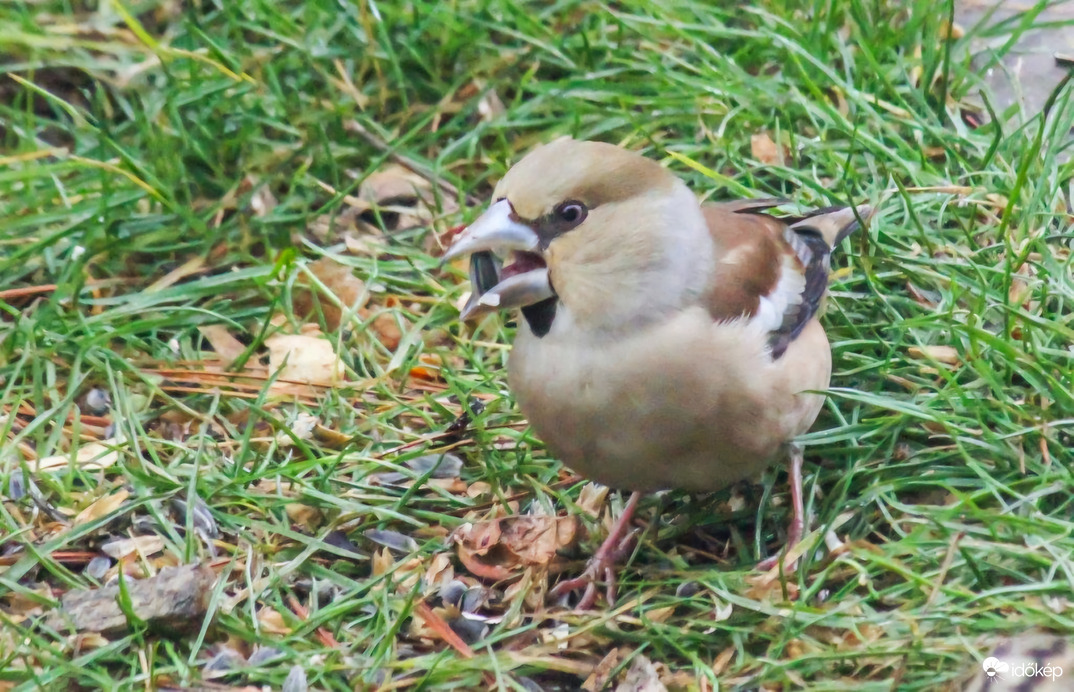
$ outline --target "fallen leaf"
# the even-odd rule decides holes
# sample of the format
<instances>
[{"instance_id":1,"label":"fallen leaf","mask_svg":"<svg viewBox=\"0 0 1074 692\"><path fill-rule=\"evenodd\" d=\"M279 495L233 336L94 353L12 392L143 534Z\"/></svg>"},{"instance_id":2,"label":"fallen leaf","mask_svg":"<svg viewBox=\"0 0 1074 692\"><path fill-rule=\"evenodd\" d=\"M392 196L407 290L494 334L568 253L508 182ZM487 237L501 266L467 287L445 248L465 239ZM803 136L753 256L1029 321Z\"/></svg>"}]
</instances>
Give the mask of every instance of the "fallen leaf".
<instances>
[{"instance_id":1,"label":"fallen leaf","mask_svg":"<svg viewBox=\"0 0 1074 692\"><path fill-rule=\"evenodd\" d=\"M307 677L304 669L299 665L295 664L290 668L289 673L284 682L281 688L281 692L306 692L308 689Z\"/></svg>"},{"instance_id":2,"label":"fallen leaf","mask_svg":"<svg viewBox=\"0 0 1074 692\"><path fill-rule=\"evenodd\" d=\"M403 333L395 314L391 312L382 312L373 319L371 326L378 339L388 351L395 351L401 342Z\"/></svg>"},{"instance_id":3,"label":"fallen leaf","mask_svg":"<svg viewBox=\"0 0 1074 692\"><path fill-rule=\"evenodd\" d=\"M386 205L395 202L414 202L427 194L431 187L427 180L396 164L390 164L381 170L372 173L360 184L358 198L366 202L371 208L377 205Z\"/></svg>"},{"instance_id":4,"label":"fallen leaf","mask_svg":"<svg viewBox=\"0 0 1074 692\"><path fill-rule=\"evenodd\" d=\"M257 619L262 632L278 635L290 635L291 629L286 623L282 614L268 606L264 606L257 612Z\"/></svg>"},{"instance_id":5,"label":"fallen leaf","mask_svg":"<svg viewBox=\"0 0 1074 692\"><path fill-rule=\"evenodd\" d=\"M365 257L374 257L384 251L384 245L379 236L375 236L367 233L359 235L354 233L345 233L343 236L343 242L348 254Z\"/></svg>"},{"instance_id":6,"label":"fallen leaf","mask_svg":"<svg viewBox=\"0 0 1074 692\"><path fill-rule=\"evenodd\" d=\"M120 507L126 499L130 496L130 492L124 488L116 492L98 499L82 510L72 521L72 526L78 526L106 516Z\"/></svg>"},{"instance_id":7,"label":"fallen leaf","mask_svg":"<svg viewBox=\"0 0 1074 692\"><path fill-rule=\"evenodd\" d=\"M12 619L17 624L29 618L41 615L44 611L43 603L48 603L53 597L52 588L47 583L23 584L24 592L12 591L7 591L0 600L4 603L5 617ZM0 648L4 642L0 638ZM35 595L39 598L33 598L31 594ZM0 628L0 635L4 630ZM9 648L8 651L14 650Z\"/></svg>"},{"instance_id":8,"label":"fallen leaf","mask_svg":"<svg viewBox=\"0 0 1074 692\"><path fill-rule=\"evenodd\" d=\"M494 88L489 88L478 101L477 109L480 116L483 121L488 122L493 120L506 112L505 106Z\"/></svg>"},{"instance_id":9,"label":"fallen leaf","mask_svg":"<svg viewBox=\"0 0 1074 692\"><path fill-rule=\"evenodd\" d=\"M444 584L450 582L454 579L454 570L450 554L445 552L435 554L427 567L425 573L423 583L432 586Z\"/></svg>"},{"instance_id":10,"label":"fallen leaf","mask_svg":"<svg viewBox=\"0 0 1074 692\"><path fill-rule=\"evenodd\" d=\"M457 543L459 558L471 573L478 577L497 581L508 578L525 567L543 567L548 565L560 550L572 544L575 540L577 529L577 517L558 517L539 515L523 515L498 518L463 525L452 534L452 540Z\"/></svg>"},{"instance_id":11,"label":"fallen leaf","mask_svg":"<svg viewBox=\"0 0 1074 692\"><path fill-rule=\"evenodd\" d=\"M580 688L586 692L599 692L608 688L611 682L611 678L612 674L622 661L624 656L621 652L619 648L614 648L607 653L584 682Z\"/></svg>"},{"instance_id":12,"label":"fallen leaf","mask_svg":"<svg viewBox=\"0 0 1074 692\"><path fill-rule=\"evenodd\" d=\"M441 373L442 363L442 359L438 354L425 353L421 353L418 358L421 365L417 365L411 368L410 373L411 377L427 381L439 381L443 379Z\"/></svg>"},{"instance_id":13,"label":"fallen leaf","mask_svg":"<svg viewBox=\"0 0 1074 692\"><path fill-rule=\"evenodd\" d=\"M190 276L198 273L204 270L206 265L206 260L204 256L200 254L192 257L184 263L143 289L142 292L146 294L159 292L169 287Z\"/></svg>"},{"instance_id":14,"label":"fallen leaf","mask_svg":"<svg viewBox=\"0 0 1074 692\"><path fill-rule=\"evenodd\" d=\"M230 365L244 353L247 347L231 334L224 325L204 325L198 327L199 333L206 339L225 367Z\"/></svg>"},{"instance_id":15,"label":"fallen leaf","mask_svg":"<svg viewBox=\"0 0 1074 692\"><path fill-rule=\"evenodd\" d=\"M482 481L474 481L467 486L466 495L471 498L477 498L491 493L493 487L489 483Z\"/></svg>"},{"instance_id":16,"label":"fallen leaf","mask_svg":"<svg viewBox=\"0 0 1074 692\"><path fill-rule=\"evenodd\" d=\"M313 430L313 436L315 440L324 446L334 450L338 450L347 446L354 439L354 435L344 433L338 430L319 424L316 424Z\"/></svg>"},{"instance_id":17,"label":"fallen leaf","mask_svg":"<svg viewBox=\"0 0 1074 692\"><path fill-rule=\"evenodd\" d=\"M321 525L323 521L323 514L318 508L299 503L287 503L284 507L285 512L292 523L300 526L309 531Z\"/></svg>"},{"instance_id":18,"label":"fallen leaf","mask_svg":"<svg viewBox=\"0 0 1074 692\"><path fill-rule=\"evenodd\" d=\"M396 562L388 548L383 548L382 550L374 552L371 561L371 575L374 577L379 577L389 572Z\"/></svg>"},{"instance_id":19,"label":"fallen leaf","mask_svg":"<svg viewBox=\"0 0 1074 692\"><path fill-rule=\"evenodd\" d=\"M665 607L653 609L645 612L645 617L648 621L659 624L665 622L675 611L675 606L667 606Z\"/></svg>"},{"instance_id":20,"label":"fallen leaf","mask_svg":"<svg viewBox=\"0 0 1074 692\"><path fill-rule=\"evenodd\" d=\"M749 576L745 579L750 586L745 590L744 595L748 598L767 603L780 603L786 600L793 601L797 599L799 591L798 583L793 580L786 580L786 596L784 595L783 586L779 578L778 573L780 568L778 564L770 570ZM785 564L791 564L788 560Z\"/></svg>"},{"instance_id":21,"label":"fallen leaf","mask_svg":"<svg viewBox=\"0 0 1074 692\"><path fill-rule=\"evenodd\" d=\"M92 442L80 446L74 456L74 466L84 470L98 470L110 467L118 461L118 451L116 447L119 443L113 438L99 442ZM31 469L38 471L65 469L71 464L71 457L68 453L44 457L28 463Z\"/></svg>"},{"instance_id":22,"label":"fallen leaf","mask_svg":"<svg viewBox=\"0 0 1074 692\"><path fill-rule=\"evenodd\" d=\"M152 535L144 535L130 538L116 539L103 544L100 549L104 553L114 559L119 560L129 555L137 554L143 557L147 557L163 550L165 544L162 536Z\"/></svg>"},{"instance_id":23,"label":"fallen leaf","mask_svg":"<svg viewBox=\"0 0 1074 692\"><path fill-rule=\"evenodd\" d=\"M934 309L939 305L937 297L932 294L935 292L928 292L919 288L912 283L908 281L906 287L912 298L920 305L929 309Z\"/></svg>"},{"instance_id":24,"label":"fallen leaf","mask_svg":"<svg viewBox=\"0 0 1074 692\"><path fill-rule=\"evenodd\" d=\"M255 217L262 218L266 216L277 206L278 202L276 198L267 184L259 184L259 180L249 175L244 181L251 187L256 186L249 199L249 206Z\"/></svg>"},{"instance_id":25,"label":"fallen leaf","mask_svg":"<svg viewBox=\"0 0 1074 692\"><path fill-rule=\"evenodd\" d=\"M737 650L733 645L723 650L715 659L711 667L714 674L718 677L726 671L729 664L736 654Z\"/></svg>"},{"instance_id":26,"label":"fallen leaf","mask_svg":"<svg viewBox=\"0 0 1074 692\"><path fill-rule=\"evenodd\" d=\"M354 314L367 303L369 296L364 282L355 275L352 267L341 263L330 257L323 257L307 265L307 269L336 299L323 295L322 291L313 289L296 291L293 303L293 310L296 316L306 318L319 310L324 317L326 327L333 332L341 326L345 314Z\"/></svg>"},{"instance_id":27,"label":"fallen leaf","mask_svg":"<svg viewBox=\"0 0 1074 692\"><path fill-rule=\"evenodd\" d=\"M580 491L577 503L578 508L590 515L595 517L599 516L601 510L605 505L609 490L607 486L595 483L587 483Z\"/></svg>"},{"instance_id":28,"label":"fallen leaf","mask_svg":"<svg viewBox=\"0 0 1074 692\"><path fill-rule=\"evenodd\" d=\"M345 199L364 219L372 221L378 217L384 230L391 231L428 225L437 214L438 202L441 213L448 214L458 210L457 202L449 195L435 196L430 182L425 178L398 164L391 164L367 176L360 186L357 197Z\"/></svg>"},{"instance_id":29,"label":"fallen leaf","mask_svg":"<svg viewBox=\"0 0 1074 692\"><path fill-rule=\"evenodd\" d=\"M275 334L264 341L269 351L269 367L272 372L278 372L281 379L327 386L338 384L344 379L344 366L330 342L323 338L305 335Z\"/></svg>"},{"instance_id":30,"label":"fallen leaf","mask_svg":"<svg viewBox=\"0 0 1074 692\"><path fill-rule=\"evenodd\" d=\"M1011 305L1024 305L1031 291L1029 284L1026 280L1017 277L1012 279L1009 290L1008 299Z\"/></svg>"},{"instance_id":31,"label":"fallen leaf","mask_svg":"<svg viewBox=\"0 0 1074 692\"><path fill-rule=\"evenodd\" d=\"M763 131L751 136L751 153L754 159L763 164L770 165L783 165L788 157L785 147L782 147L776 144L768 133Z\"/></svg>"},{"instance_id":32,"label":"fallen leaf","mask_svg":"<svg viewBox=\"0 0 1074 692\"><path fill-rule=\"evenodd\" d=\"M292 446L296 439L302 441L311 439L319 420L314 416L305 412L299 412L290 426L289 431L279 431L275 439L278 446L286 448Z\"/></svg>"},{"instance_id":33,"label":"fallen leaf","mask_svg":"<svg viewBox=\"0 0 1074 692\"><path fill-rule=\"evenodd\" d=\"M922 347L910 346L908 352L911 357L916 359L927 358L946 364L953 365L961 364L961 360L958 352L954 347L943 345L929 345Z\"/></svg>"},{"instance_id":34,"label":"fallen leaf","mask_svg":"<svg viewBox=\"0 0 1074 692\"><path fill-rule=\"evenodd\" d=\"M615 688L617 692L667 692L667 688L661 681L656 669L650 660L639 653L634 658L622 682Z\"/></svg>"},{"instance_id":35,"label":"fallen leaf","mask_svg":"<svg viewBox=\"0 0 1074 692\"><path fill-rule=\"evenodd\" d=\"M86 632L75 635L72 649L72 653L77 654L84 652L88 652L106 646L112 642L102 635L96 632Z\"/></svg>"}]
</instances>

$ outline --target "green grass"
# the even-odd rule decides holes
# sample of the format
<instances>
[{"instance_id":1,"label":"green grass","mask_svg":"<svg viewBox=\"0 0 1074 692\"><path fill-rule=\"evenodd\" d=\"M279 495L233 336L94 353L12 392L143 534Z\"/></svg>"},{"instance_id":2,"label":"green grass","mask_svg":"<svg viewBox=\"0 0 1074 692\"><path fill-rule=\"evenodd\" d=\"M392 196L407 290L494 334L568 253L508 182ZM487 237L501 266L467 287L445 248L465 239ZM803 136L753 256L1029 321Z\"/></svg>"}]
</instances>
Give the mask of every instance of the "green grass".
<instances>
[{"instance_id":1,"label":"green grass","mask_svg":"<svg viewBox=\"0 0 1074 692\"><path fill-rule=\"evenodd\" d=\"M209 659L225 649L275 648L283 657L226 670L218 682L280 686L296 664L319 689L521 689L526 680L547 689L574 689L611 647L642 654L698 689L933 689L953 684L1002 637L1036 627L1071 633L1074 533L1070 445L1074 431L1074 284L1071 261L1074 90L1058 89L1047 112L1013 125L969 127L961 112L982 83L965 50L973 34L945 41L942 3L772 2L721 9L699 0L650 3L384 2L101 2L44 0L0 9L0 302L0 690L198 685ZM803 207L869 201L879 209L869 228L843 244L826 319L836 367L828 406L807 440L807 499L816 546L789 584L751 589L752 564L779 546L788 510L784 474L707 498L643 502L646 536L623 570L618 605L580 614L539 604L547 576L533 570L506 600L498 583L483 614L500 616L467 659L414 625L419 600L438 607L440 583L417 578L436 565L477 584L455 557L447 532L500 508L579 514L591 531L568 570L605 530L576 505L582 488L526 429L506 390L504 367L511 329L492 320L473 335L456 323L465 272L437 267L437 236L473 218L497 178L532 145L562 134L617 142L663 161L708 198L784 195ZM102 584L118 571L86 572L86 561L109 539L156 533L165 550L127 565L137 575L169 564L205 561L222 577L205 620L185 636L165 637L136 626L126 634L84 640L42 626L42 616L67 589ZM246 346L245 368L259 365L270 334L323 318L296 314L295 301L312 284L310 263L327 255L362 277L370 302L325 332L346 363L348 384L287 397L265 380L209 381L197 372L211 349L197 327L223 325ZM401 156L457 187L439 188L418 223L398 229L399 208L360 211L351 204L364 180ZM486 406L452 450L463 458L462 485L378 486L370 476L446 447L443 434L473 398ZM76 463L35 473L34 459L71 452L115 433L117 463L98 471ZM418 549L378 563L370 528L413 536ZM784 166L754 160L749 139L762 131L789 148ZM101 516L72 521L92 501L127 489L130 498ZM442 379L427 383L409 375L424 355L443 359ZM96 417L83 397L95 387L109 391L113 408ZM312 414L327 431L304 438L293 431L299 414ZM478 106L495 92L505 109L487 118ZM1014 39L1032 23L1007 22L998 29ZM844 547L833 554L821 538L832 527ZM957 363L935 360L935 346L953 347ZM208 540L206 512L220 533Z\"/></svg>"}]
</instances>

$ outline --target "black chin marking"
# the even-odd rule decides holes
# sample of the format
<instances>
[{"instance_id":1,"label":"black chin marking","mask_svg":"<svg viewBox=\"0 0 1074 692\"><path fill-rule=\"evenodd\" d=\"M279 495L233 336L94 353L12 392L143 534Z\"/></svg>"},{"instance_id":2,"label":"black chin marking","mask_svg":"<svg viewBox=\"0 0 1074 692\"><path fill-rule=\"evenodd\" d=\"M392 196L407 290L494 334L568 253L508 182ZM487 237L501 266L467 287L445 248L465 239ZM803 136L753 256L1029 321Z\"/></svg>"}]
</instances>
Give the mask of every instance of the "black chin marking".
<instances>
[{"instance_id":1,"label":"black chin marking","mask_svg":"<svg viewBox=\"0 0 1074 692\"><path fill-rule=\"evenodd\" d=\"M558 296L552 296L536 303L526 306L521 309L522 314L534 335L540 338L546 335L550 330L555 316L558 300Z\"/></svg>"}]
</instances>

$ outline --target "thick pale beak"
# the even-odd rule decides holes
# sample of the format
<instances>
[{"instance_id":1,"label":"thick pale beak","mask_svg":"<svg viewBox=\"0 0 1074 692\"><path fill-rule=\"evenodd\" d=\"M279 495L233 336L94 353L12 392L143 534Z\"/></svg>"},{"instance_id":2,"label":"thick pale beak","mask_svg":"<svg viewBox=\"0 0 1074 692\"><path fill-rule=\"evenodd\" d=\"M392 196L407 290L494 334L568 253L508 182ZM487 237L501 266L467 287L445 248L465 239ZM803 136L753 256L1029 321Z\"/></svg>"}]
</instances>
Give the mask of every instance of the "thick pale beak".
<instances>
[{"instance_id":1,"label":"thick pale beak","mask_svg":"<svg viewBox=\"0 0 1074 692\"><path fill-rule=\"evenodd\" d=\"M554 296L539 244L539 238L532 228L514 219L511 207L507 200L500 200L494 204L457 238L443 256L444 262L467 254L471 256L470 274L472 285L472 296L459 316L464 321L475 320L496 311L527 306ZM512 256L517 260L503 267L496 256Z\"/></svg>"},{"instance_id":2,"label":"thick pale beak","mask_svg":"<svg viewBox=\"0 0 1074 692\"><path fill-rule=\"evenodd\" d=\"M464 321L474 320L500 310L525 307L549 298L555 295L549 281L547 268L541 268L508 277L483 293L479 293L476 285L470 301L460 314L460 318Z\"/></svg>"},{"instance_id":3,"label":"thick pale beak","mask_svg":"<svg viewBox=\"0 0 1074 692\"><path fill-rule=\"evenodd\" d=\"M539 246L539 238L532 228L512 218L513 212L508 201L504 199L495 203L456 238L452 245L444 254L441 261L446 262L458 257L481 251L490 251L503 255L512 250L527 252L537 251Z\"/></svg>"}]
</instances>

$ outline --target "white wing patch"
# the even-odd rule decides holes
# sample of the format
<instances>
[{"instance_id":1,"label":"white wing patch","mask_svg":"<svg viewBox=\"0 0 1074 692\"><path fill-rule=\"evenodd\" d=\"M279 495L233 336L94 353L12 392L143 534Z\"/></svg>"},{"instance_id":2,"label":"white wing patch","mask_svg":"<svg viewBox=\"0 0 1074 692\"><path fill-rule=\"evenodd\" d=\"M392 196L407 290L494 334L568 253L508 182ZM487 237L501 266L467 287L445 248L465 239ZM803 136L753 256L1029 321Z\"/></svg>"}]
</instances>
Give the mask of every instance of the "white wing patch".
<instances>
[{"instance_id":1,"label":"white wing patch","mask_svg":"<svg viewBox=\"0 0 1074 692\"><path fill-rule=\"evenodd\" d=\"M751 321L759 324L764 330L769 332L778 330L783 325L786 313L793 307L802 304L802 296L807 282L801 271L797 257L785 253L782 258L780 277L775 287L768 295L760 297L757 311Z\"/></svg>"}]
</instances>

